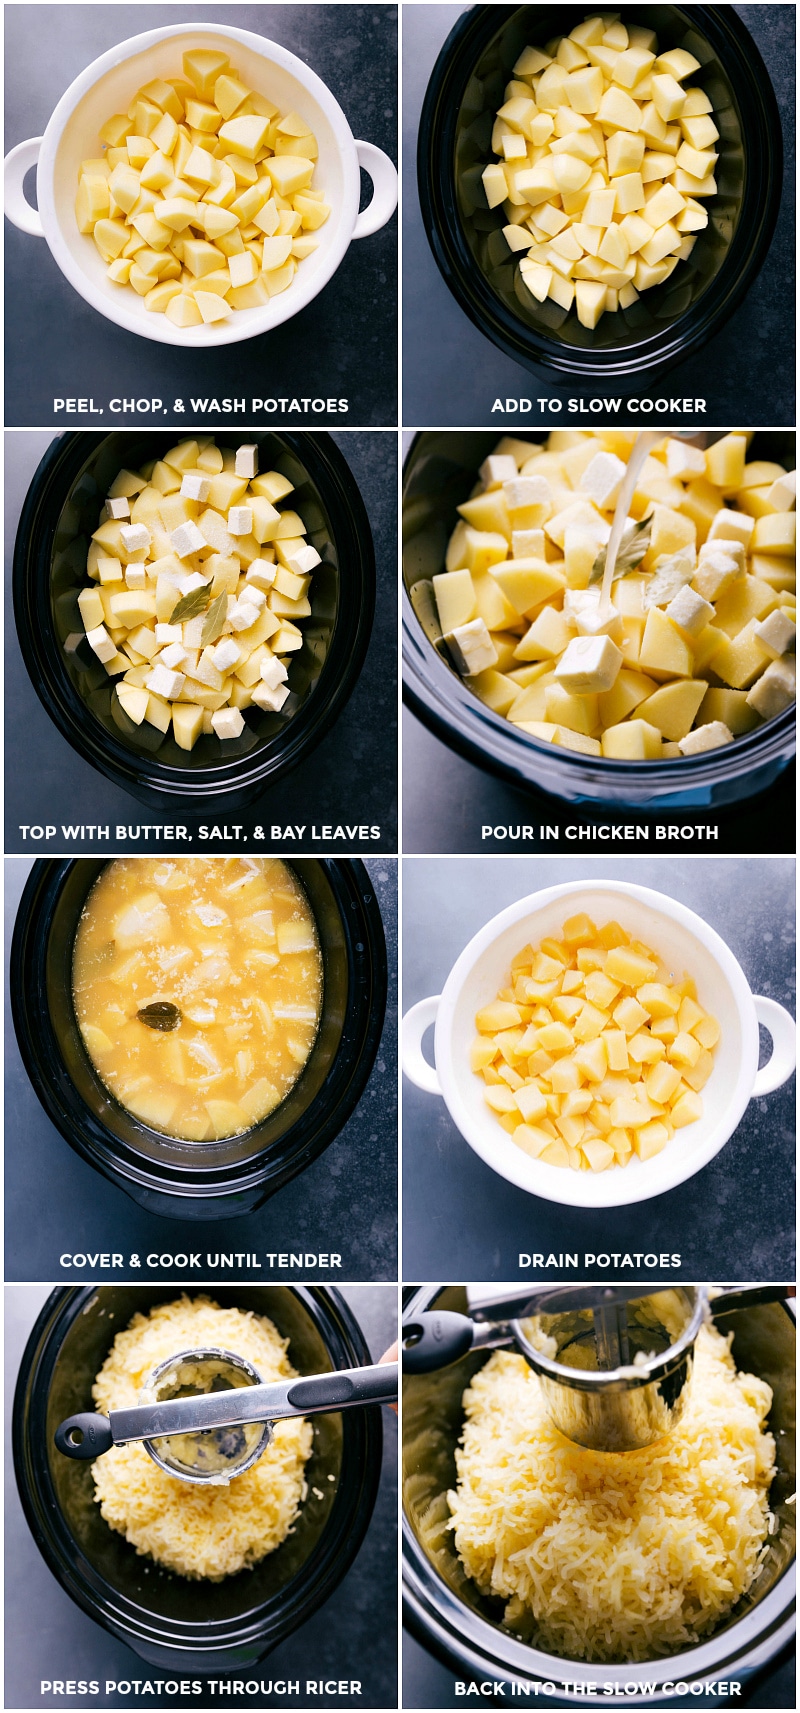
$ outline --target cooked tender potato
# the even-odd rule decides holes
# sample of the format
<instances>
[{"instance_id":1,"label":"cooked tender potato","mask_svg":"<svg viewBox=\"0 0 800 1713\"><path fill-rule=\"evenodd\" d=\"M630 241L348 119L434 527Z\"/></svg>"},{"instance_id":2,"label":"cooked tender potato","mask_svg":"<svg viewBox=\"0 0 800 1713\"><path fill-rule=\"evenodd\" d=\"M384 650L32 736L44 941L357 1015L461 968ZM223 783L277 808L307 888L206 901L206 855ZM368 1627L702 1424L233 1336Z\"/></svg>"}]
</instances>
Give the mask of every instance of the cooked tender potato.
<instances>
[{"instance_id":1,"label":"cooked tender potato","mask_svg":"<svg viewBox=\"0 0 800 1713\"><path fill-rule=\"evenodd\" d=\"M143 858L109 863L90 891L77 928L73 962L73 997L82 1040L99 1076L118 1102L156 1130L191 1141L219 1139L247 1130L276 1108L299 1077L315 1042L322 998L322 963L315 923L305 895L290 869L277 859L201 858L177 859Z\"/></svg>"},{"instance_id":2,"label":"cooked tender potato","mask_svg":"<svg viewBox=\"0 0 800 1713\"><path fill-rule=\"evenodd\" d=\"M520 1149L548 1164L595 1171L626 1165L634 1155L647 1160L663 1150L676 1129L696 1121L704 1109L699 1093L713 1070L713 1049L719 1040L719 1024L698 1005L694 980L686 974L678 981L653 949L633 940L615 920L598 928L584 912L565 920L560 939L548 937L536 948L526 945L512 962L509 985L476 1014L477 1035L470 1053L471 1070L484 1077L486 1102Z\"/></svg>"},{"instance_id":3,"label":"cooked tender potato","mask_svg":"<svg viewBox=\"0 0 800 1713\"><path fill-rule=\"evenodd\" d=\"M294 111L282 116L272 102L240 82L225 53L191 50L183 55L183 79L153 81L135 95L126 114L116 114L99 130L104 156L81 162L75 215L80 232L93 238L113 283L136 290L150 312L163 313L181 329L225 319L234 311L260 306L290 286L299 265L320 243L313 235L331 212L322 191L312 186L319 147L305 120ZM280 239L280 260L276 259L275 241Z\"/></svg>"},{"instance_id":4,"label":"cooked tender potato","mask_svg":"<svg viewBox=\"0 0 800 1713\"><path fill-rule=\"evenodd\" d=\"M641 293L669 278L679 262L689 258L698 232L709 224L701 199L716 195L717 129L704 91L683 87L700 63L684 49L660 56L636 44L636 26L614 23L614 40L598 16L541 49L526 48L517 60L491 135L495 160L483 170L483 184L489 209L502 206L509 221L503 231L511 252L520 256L520 279L537 302L549 298L567 311L574 305L580 323L592 330L606 311L629 307ZM598 41L586 39L586 24L600 26Z\"/></svg>"},{"instance_id":5,"label":"cooked tender potato","mask_svg":"<svg viewBox=\"0 0 800 1713\"><path fill-rule=\"evenodd\" d=\"M748 433L729 432L704 450L670 435L654 445L639 471L625 522L608 611L599 607L604 555L636 431L610 429L602 432L557 431L541 444L505 437L482 466L478 485L462 506L445 555L446 570L432 580L442 632L453 663L479 698L518 729L541 741L615 761L672 760L730 743L788 707L795 697L794 484L778 465L747 461ZM757 519L743 509L753 493L759 495Z\"/></svg>"}]
</instances>

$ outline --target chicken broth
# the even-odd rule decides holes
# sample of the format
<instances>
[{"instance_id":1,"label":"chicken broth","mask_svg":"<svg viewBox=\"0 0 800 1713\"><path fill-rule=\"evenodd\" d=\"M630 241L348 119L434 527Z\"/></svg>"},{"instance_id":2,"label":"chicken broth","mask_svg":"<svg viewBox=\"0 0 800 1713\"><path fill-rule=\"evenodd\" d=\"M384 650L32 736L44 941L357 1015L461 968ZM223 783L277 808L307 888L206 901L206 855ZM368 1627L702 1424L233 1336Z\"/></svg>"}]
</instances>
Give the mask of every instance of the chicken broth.
<instances>
[{"instance_id":1,"label":"chicken broth","mask_svg":"<svg viewBox=\"0 0 800 1713\"><path fill-rule=\"evenodd\" d=\"M322 960L314 919L301 885L283 862L275 859L195 858L172 860L143 858L110 862L90 891L78 925L73 958L73 998L83 1041L97 1073L120 1104L154 1129L183 1140L202 1142L238 1135L260 1122L283 1101L309 1059L318 1029L323 987Z\"/></svg>"}]
</instances>

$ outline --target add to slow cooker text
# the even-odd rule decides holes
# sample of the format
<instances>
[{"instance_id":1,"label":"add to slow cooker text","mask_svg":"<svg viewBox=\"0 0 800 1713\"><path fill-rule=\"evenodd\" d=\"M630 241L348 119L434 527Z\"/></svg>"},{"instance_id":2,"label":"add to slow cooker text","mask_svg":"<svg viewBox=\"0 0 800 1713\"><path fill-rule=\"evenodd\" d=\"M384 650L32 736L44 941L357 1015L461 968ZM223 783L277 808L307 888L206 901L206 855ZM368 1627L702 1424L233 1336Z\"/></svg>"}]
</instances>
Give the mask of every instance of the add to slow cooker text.
<instances>
[{"instance_id":1,"label":"add to slow cooker text","mask_svg":"<svg viewBox=\"0 0 800 1713\"><path fill-rule=\"evenodd\" d=\"M207 1271L236 1270L259 1271L267 1268L280 1271L287 1270L308 1271L315 1269L342 1271L342 1254L335 1252L263 1252L262 1256L251 1252L162 1253L152 1252L143 1257L135 1251L126 1258L122 1252L64 1252L58 1257L61 1269L77 1271L139 1270L143 1267L150 1270Z\"/></svg>"},{"instance_id":2,"label":"add to slow cooker text","mask_svg":"<svg viewBox=\"0 0 800 1713\"><path fill-rule=\"evenodd\" d=\"M667 842L694 843L716 841L719 837L719 826L705 824L672 824L658 823L636 824L603 822L560 826L540 824L538 828L529 824L506 825L482 824L481 837L484 841L490 839L546 843L564 838L571 841L618 842Z\"/></svg>"},{"instance_id":3,"label":"add to slow cooker text","mask_svg":"<svg viewBox=\"0 0 800 1713\"><path fill-rule=\"evenodd\" d=\"M602 397L578 398L539 397L535 399L520 397L493 400L491 414L524 416L532 413L535 405L542 416L561 416L566 403L567 414L585 416L618 415L622 411L634 416L705 416L707 408L706 398L678 398L674 397L653 399L649 397L609 398Z\"/></svg>"},{"instance_id":4,"label":"add to slow cooker text","mask_svg":"<svg viewBox=\"0 0 800 1713\"><path fill-rule=\"evenodd\" d=\"M291 416L310 417L349 414L349 398L323 398L311 396L284 396L268 398L207 398L173 399L171 406L159 398L112 398L101 404L93 398L67 397L53 397L53 415L76 415L103 416L107 412L112 416L159 417L181 418L187 415L214 417L241 415L256 420L263 417Z\"/></svg>"},{"instance_id":5,"label":"add to slow cooker text","mask_svg":"<svg viewBox=\"0 0 800 1713\"><path fill-rule=\"evenodd\" d=\"M179 824L140 824L136 825L86 824L67 825L19 824L18 829L23 842L38 843L60 840L67 843L181 842L189 844L215 842L243 845L249 843L290 843L295 847L308 843L341 843L350 844L380 841L382 834L380 824L348 824L256 825L248 828L241 824L201 824L194 828Z\"/></svg>"},{"instance_id":6,"label":"add to slow cooker text","mask_svg":"<svg viewBox=\"0 0 800 1713\"><path fill-rule=\"evenodd\" d=\"M691 1696L694 1700L705 1697L722 1698L741 1697L742 1683L732 1680L658 1683L653 1681L635 1681L598 1683L586 1681L576 1683L564 1680L527 1684L489 1680L474 1682L455 1680L454 1691L457 1698L478 1698L487 1700L508 1699L530 1699L564 1692L578 1699L602 1697L620 1699L646 1696Z\"/></svg>"}]
</instances>

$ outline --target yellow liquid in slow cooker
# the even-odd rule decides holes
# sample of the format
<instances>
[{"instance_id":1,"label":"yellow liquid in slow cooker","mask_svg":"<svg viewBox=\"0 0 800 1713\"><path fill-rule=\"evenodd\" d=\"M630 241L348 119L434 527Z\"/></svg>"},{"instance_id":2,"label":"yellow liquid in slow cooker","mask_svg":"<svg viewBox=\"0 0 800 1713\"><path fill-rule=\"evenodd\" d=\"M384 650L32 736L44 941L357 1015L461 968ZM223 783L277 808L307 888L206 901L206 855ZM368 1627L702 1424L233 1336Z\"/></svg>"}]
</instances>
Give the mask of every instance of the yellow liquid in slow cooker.
<instances>
[{"instance_id":1,"label":"yellow liquid in slow cooker","mask_svg":"<svg viewBox=\"0 0 800 1713\"><path fill-rule=\"evenodd\" d=\"M84 1044L101 1079L124 1108L159 1132L186 1140L202 1142L240 1134L258 1123L279 1105L302 1073L316 1038L322 1002L322 961L314 919L303 890L287 866L278 859L139 859L110 862L90 892L78 925L73 958L73 998Z\"/></svg>"}]
</instances>

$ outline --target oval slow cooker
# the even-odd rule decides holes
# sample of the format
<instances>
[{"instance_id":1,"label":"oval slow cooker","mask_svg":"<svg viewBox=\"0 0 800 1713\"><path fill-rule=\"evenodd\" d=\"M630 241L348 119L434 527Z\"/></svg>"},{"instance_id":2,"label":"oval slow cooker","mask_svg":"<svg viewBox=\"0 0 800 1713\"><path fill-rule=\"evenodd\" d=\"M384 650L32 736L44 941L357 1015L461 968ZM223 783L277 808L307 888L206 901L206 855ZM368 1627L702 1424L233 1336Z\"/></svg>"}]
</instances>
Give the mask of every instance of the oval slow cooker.
<instances>
[{"instance_id":1,"label":"oval slow cooker","mask_svg":"<svg viewBox=\"0 0 800 1713\"><path fill-rule=\"evenodd\" d=\"M443 431L416 434L405 461L403 485L403 578L402 647L404 700L433 734L473 763L523 788L532 787L566 801L626 804L639 810L728 805L763 791L773 784L796 752L796 711L794 706L731 745L675 761L625 762L584 756L533 738L487 707L437 651L424 628L424 608L412 605L412 590L444 569L446 547L457 518L457 506L470 497L481 462L497 446L497 431ZM756 432L748 455L795 466L795 438L789 431Z\"/></svg>"},{"instance_id":2,"label":"oval slow cooker","mask_svg":"<svg viewBox=\"0 0 800 1713\"><path fill-rule=\"evenodd\" d=\"M159 1133L119 1105L101 1081L83 1045L72 999L73 938L88 893L105 864L101 859L35 862L19 904L11 949L10 986L13 1019L23 1063L45 1112L74 1150L148 1211L175 1218L206 1220L249 1213L313 1161L327 1147L350 1117L366 1085L380 1038L387 995L387 959L380 912L365 866L358 860L299 859L290 865L305 891L317 925L323 960L323 1010L316 1041L302 1074L279 1107L246 1133L220 1141L189 1143Z\"/></svg>"},{"instance_id":3,"label":"oval slow cooker","mask_svg":"<svg viewBox=\"0 0 800 1713\"><path fill-rule=\"evenodd\" d=\"M592 387L610 380L630 389L697 355L738 306L763 263L771 242L780 204L782 173L781 122L771 82L754 42L732 6L637 6L635 22L656 30L660 51L683 46L701 63L690 84L702 86L710 98L719 132L716 194L709 202L710 219L689 257L664 284L645 292L629 309L603 314L595 330L583 328L573 310L565 311L549 299L539 305L521 282L518 262L503 238L504 208L488 210L481 172L492 159L491 129L516 60L526 45L543 46L549 39L568 33L585 15L585 8L557 5L512 7L483 5L472 8L455 24L436 62L423 105L418 143L418 179L423 222L436 261L449 289L475 325L505 353L533 372L544 368Z\"/></svg>"},{"instance_id":4,"label":"oval slow cooker","mask_svg":"<svg viewBox=\"0 0 800 1713\"><path fill-rule=\"evenodd\" d=\"M86 582L86 555L107 491L121 467L136 469L176 444L176 432L72 433L55 440L40 464L23 505L14 552L13 595L17 634L26 668L41 702L63 736L84 760L145 804L199 814L245 807L309 756L344 707L361 670L371 632L375 601L375 559L365 506L345 459L328 434L247 431L246 439L258 444L260 470L276 469L294 484L289 503L303 515L308 541L322 555L309 589L312 616L303 622L303 647L293 656L289 674L289 716L252 707L245 711L245 728L238 739L222 741L214 735L202 736L189 753L146 722L136 727L118 703L113 684L85 640L66 650L66 639L84 633L76 597ZM219 447L237 447L246 436L222 429L213 435Z\"/></svg>"},{"instance_id":5,"label":"oval slow cooker","mask_svg":"<svg viewBox=\"0 0 800 1713\"><path fill-rule=\"evenodd\" d=\"M363 1541L377 1495L381 1467L382 1425L379 1405L315 1418L313 1449L306 1471L308 1492L292 1534L257 1566L217 1583L183 1579L135 1552L135 1548L106 1524L95 1501L91 1465L62 1457L53 1444L54 1429L65 1415L92 1406L91 1385L116 1336L137 1312L175 1298L176 1286L61 1287L50 1295L32 1331L21 1364L13 1409L13 1454L18 1487L26 1519L41 1554L64 1590L86 1613L153 1665L212 1674L252 1666L315 1612L340 1584ZM243 1285L213 1288L216 1302L269 1316L289 1343L289 1358L300 1372L322 1372L370 1361L370 1353L357 1322L337 1291L316 1287L272 1287Z\"/></svg>"},{"instance_id":6,"label":"oval slow cooker","mask_svg":"<svg viewBox=\"0 0 800 1713\"><path fill-rule=\"evenodd\" d=\"M725 1319L725 1331L733 1330L733 1352L741 1369L761 1375L773 1387L774 1399L768 1423L777 1444L777 1472L770 1490L770 1505L779 1520L776 1532L768 1541L768 1553L751 1589L709 1639L668 1658L631 1665L599 1665L553 1655L517 1639L503 1627L503 1602L484 1597L463 1570L446 1523L449 1512L445 1496L456 1480L454 1453L463 1425L462 1393L489 1353L475 1353L438 1372L403 1379L403 1588L405 1621L415 1638L461 1678L512 1683L512 1693L533 1699L544 1691L554 1703L608 1706L602 1685L613 1684L611 1694L634 1706L694 1705L706 1698L698 1686L733 1680L744 1683L773 1660L794 1635L796 1518L791 1500L795 1490L795 1321L787 1305L780 1303L742 1309ZM405 1320L432 1308L467 1313L467 1299L464 1287L428 1287L416 1290L404 1305ZM677 1698L667 1685L685 1686ZM587 1686L603 1681L594 1693Z\"/></svg>"}]
</instances>

